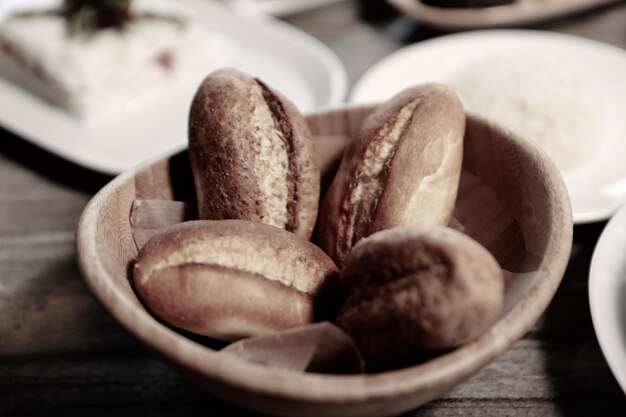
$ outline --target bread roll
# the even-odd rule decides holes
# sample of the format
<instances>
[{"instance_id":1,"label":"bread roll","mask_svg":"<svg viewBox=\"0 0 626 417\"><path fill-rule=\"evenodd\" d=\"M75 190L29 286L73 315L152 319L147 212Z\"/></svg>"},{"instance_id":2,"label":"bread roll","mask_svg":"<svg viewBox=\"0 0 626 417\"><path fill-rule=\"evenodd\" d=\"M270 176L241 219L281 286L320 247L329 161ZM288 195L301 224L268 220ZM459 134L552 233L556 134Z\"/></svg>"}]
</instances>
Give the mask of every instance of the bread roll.
<instances>
[{"instance_id":1,"label":"bread roll","mask_svg":"<svg viewBox=\"0 0 626 417\"><path fill-rule=\"evenodd\" d=\"M135 288L149 309L156 315L173 326L199 334L229 341L311 323L315 321L334 317L338 299L338 270L332 261L315 245L287 231L261 223L239 220L207 221L200 220L182 223L168 228L151 238L139 252L133 275Z\"/></svg>"},{"instance_id":2,"label":"bread roll","mask_svg":"<svg viewBox=\"0 0 626 417\"><path fill-rule=\"evenodd\" d=\"M378 232L356 244L347 259L341 274L340 287L345 300L336 319L337 325L352 336L362 353L369 371L377 371L410 365L438 351L456 347L473 339L486 330L499 316L503 305L504 291L503 273L494 257L481 245L469 237L455 230L443 227L423 228L396 228Z\"/></svg>"},{"instance_id":3,"label":"bread roll","mask_svg":"<svg viewBox=\"0 0 626 417\"><path fill-rule=\"evenodd\" d=\"M337 174L323 200L318 227L318 243L340 267L351 247L359 240L377 231L397 226L436 225L446 225L452 216L461 171L465 115L460 100L449 88L440 84L428 84L404 90L379 107L365 119L355 138L347 147Z\"/></svg>"},{"instance_id":4,"label":"bread roll","mask_svg":"<svg viewBox=\"0 0 626 417\"><path fill-rule=\"evenodd\" d=\"M308 239L311 235L317 216L319 196L320 174L317 167L309 129L304 119L294 104L261 81L233 69L221 69L210 74L199 87L191 106L189 120L189 151L198 200L200 219L242 219L261 222L288 230Z\"/></svg>"}]
</instances>

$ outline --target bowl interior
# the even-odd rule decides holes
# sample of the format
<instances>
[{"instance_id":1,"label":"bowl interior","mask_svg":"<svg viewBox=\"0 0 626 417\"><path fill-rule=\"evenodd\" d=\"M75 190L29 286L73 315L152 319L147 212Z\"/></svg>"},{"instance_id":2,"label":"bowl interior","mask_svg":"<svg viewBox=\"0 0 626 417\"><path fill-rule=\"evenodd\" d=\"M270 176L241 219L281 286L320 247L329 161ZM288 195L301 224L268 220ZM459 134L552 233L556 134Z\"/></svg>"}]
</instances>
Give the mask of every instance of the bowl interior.
<instances>
[{"instance_id":1,"label":"bowl interior","mask_svg":"<svg viewBox=\"0 0 626 417\"><path fill-rule=\"evenodd\" d=\"M122 324L140 339L187 372L213 393L235 402L243 392L248 396L247 406L261 411L282 414L292 414L295 406L302 406L302 414L314 415L322 410L329 415L349 412L355 415L374 415L398 413L421 404L440 395L487 363L525 333L547 306L562 277L571 247L572 224L568 197L556 168L544 155L528 143L473 115L468 115L464 149L463 171L453 219L450 226L463 231L481 243L494 254L505 272L506 281L505 304L501 319L488 331L476 340L426 363L387 373L346 377L275 372L257 365L221 358L211 349L194 342L154 320L145 310L130 286L130 275L137 250L132 237L129 216L132 200L137 199L195 201L193 179L186 151L123 174L108 185L93 199L83 214L77 237L79 264L87 282L97 297ZM372 106L359 106L320 112L307 117L314 136L325 189L336 170L343 148Z\"/></svg>"}]
</instances>

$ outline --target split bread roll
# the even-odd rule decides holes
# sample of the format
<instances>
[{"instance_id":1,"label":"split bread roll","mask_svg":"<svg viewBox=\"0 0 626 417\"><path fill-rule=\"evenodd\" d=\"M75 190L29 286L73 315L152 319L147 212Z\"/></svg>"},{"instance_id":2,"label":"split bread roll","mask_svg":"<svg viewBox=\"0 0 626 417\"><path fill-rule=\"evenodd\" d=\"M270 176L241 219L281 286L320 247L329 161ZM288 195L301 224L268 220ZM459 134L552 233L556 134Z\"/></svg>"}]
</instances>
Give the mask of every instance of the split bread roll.
<instances>
[{"instance_id":1,"label":"split bread roll","mask_svg":"<svg viewBox=\"0 0 626 417\"><path fill-rule=\"evenodd\" d=\"M452 90L442 84L426 84L404 90L380 106L365 119L355 137L345 150L341 164L333 181L322 202L318 227L317 239L320 245L340 267L353 245L361 239L377 231L397 226L446 225L451 218L457 193L462 163L465 115L461 102Z\"/></svg>"},{"instance_id":2,"label":"split bread roll","mask_svg":"<svg viewBox=\"0 0 626 417\"><path fill-rule=\"evenodd\" d=\"M260 222L285 229L309 240L317 217L320 185L320 173L315 163L315 157L310 131L302 115L292 102L259 80L233 69L226 68L212 72L200 86L192 102L189 119L189 152L201 219L242 219Z\"/></svg>"},{"instance_id":3,"label":"split bread roll","mask_svg":"<svg viewBox=\"0 0 626 417\"><path fill-rule=\"evenodd\" d=\"M208 221L199 220L186 222L167 228L150 239L139 252L133 275L135 288L147 306L154 314L173 326L198 334L229 341L286 329L334 317L338 300L338 269L329 257L315 245L287 231L261 223L239 220Z\"/></svg>"},{"instance_id":4,"label":"split bread roll","mask_svg":"<svg viewBox=\"0 0 626 417\"><path fill-rule=\"evenodd\" d=\"M460 232L444 227L394 228L376 233L356 244L350 254L341 273L340 286L345 300L337 315L336 324L352 337L363 355L369 371L378 371L411 365L439 351L459 346L477 337L496 321L502 309L504 297L504 280L502 271L495 258L482 245Z\"/></svg>"}]
</instances>

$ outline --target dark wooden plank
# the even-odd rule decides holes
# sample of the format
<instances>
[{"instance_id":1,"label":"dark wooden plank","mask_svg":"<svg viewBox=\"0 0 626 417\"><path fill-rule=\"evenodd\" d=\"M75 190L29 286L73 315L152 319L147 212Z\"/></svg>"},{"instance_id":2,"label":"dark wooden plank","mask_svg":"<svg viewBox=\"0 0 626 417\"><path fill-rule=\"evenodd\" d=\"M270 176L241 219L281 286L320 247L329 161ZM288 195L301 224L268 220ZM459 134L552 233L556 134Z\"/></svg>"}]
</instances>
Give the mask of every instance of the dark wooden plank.
<instances>
[{"instance_id":1,"label":"dark wooden plank","mask_svg":"<svg viewBox=\"0 0 626 417\"><path fill-rule=\"evenodd\" d=\"M456 417L460 416L475 417L500 417L505 416L528 417L535 417L566 416L571 417L606 416L617 417L623 415L623 402L612 400L591 403L575 400L566 405L547 400L529 398L512 401L470 399L456 400L442 399L434 402L420 409L418 413L409 413L405 416L412 415L422 417Z\"/></svg>"},{"instance_id":2,"label":"dark wooden plank","mask_svg":"<svg viewBox=\"0 0 626 417\"><path fill-rule=\"evenodd\" d=\"M78 224L78 219L87 201L84 196L73 196L61 199L55 197L27 198L13 200L5 199L0 199L0 235L5 239L10 236L20 238L31 234L52 233L56 232L63 233L73 233Z\"/></svg>"},{"instance_id":3,"label":"dark wooden plank","mask_svg":"<svg viewBox=\"0 0 626 417\"><path fill-rule=\"evenodd\" d=\"M237 411L234 407L215 399L186 381L174 371L145 351L132 355L105 356L93 358L87 354L56 357L27 361L19 363L0 365L0 414L4 416L21 415L116 415L130 416L137 412L148 412L152 415L171 415L182 407L208 413L212 412L229 415Z\"/></svg>"},{"instance_id":4,"label":"dark wooden plank","mask_svg":"<svg viewBox=\"0 0 626 417\"><path fill-rule=\"evenodd\" d=\"M74 231L69 231L14 238L0 237L0 318L0 363L34 355L44 355L62 352L89 352L107 349L132 349L137 345L108 315L90 294L78 272L74 258Z\"/></svg>"},{"instance_id":5,"label":"dark wooden plank","mask_svg":"<svg viewBox=\"0 0 626 417\"><path fill-rule=\"evenodd\" d=\"M301 29L317 38L335 52L346 68L350 85L353 85L364 72L383 57L403 46L403 42L396 37L389 35L388 23L374 26L359 19L359 8L356 2L340 2L340 3L301 14L294 15L287 18L287 22ZM406 22L411 26L413 22ZM408 30L412 30L412 25ZM403 26L402 22L399 26Z\"/></svg>"},{"instance_id":6,"label":"dark wooden plank","mask_svg":"<svg viewBox=\"0 0 626 417\"><path fill-rule=\"evenodd\" d=\"M586 13L582 13L540 25L538 28L572 34L596 40L617 46L621 48L626 48L626 5L623 1L606 7L599 8Z\"/></svg>"}]
</instances>

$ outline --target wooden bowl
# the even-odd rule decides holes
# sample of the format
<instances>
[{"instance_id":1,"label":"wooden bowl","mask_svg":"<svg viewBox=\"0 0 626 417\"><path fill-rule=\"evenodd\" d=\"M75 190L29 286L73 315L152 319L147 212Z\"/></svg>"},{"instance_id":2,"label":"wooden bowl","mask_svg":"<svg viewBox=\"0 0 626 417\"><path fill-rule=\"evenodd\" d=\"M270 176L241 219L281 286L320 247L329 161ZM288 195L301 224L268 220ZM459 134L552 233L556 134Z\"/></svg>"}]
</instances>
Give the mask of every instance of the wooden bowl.
<instances>
[{"instance_id":1,"label":"wooden bowl","mask_svg":"<svg viewBox=\"0 0 626 417\"><path fill-rule=\"evenodd\" d=\"M306 373L272 369L219 353L178 333L157 321L144 308L128 283L137 251L131 233L129 214L133 199L193 200L195 196L187 153L183 152L123 173L102 189L90 202L82 215L77 234L77 253L79 265L88 285L99 300L125 328L212 394L244 408L275 415L326 416L377 416L398 414L416 407L440 396L487 364L525 334L546 308L562 279L571 248L573 230L568 196L562 180L554 164L531 144L473 115L468 115L464 149L463 173L452 226L464 230L492 252L505 270L506 284L505 306L499 321L477 339L455 350L418 365L384 373L361 375L334 375ZM319 161L326 182L331 178L344 145L373 106L353 106L319 112L307 118L315 137Z\"/></svg>"}]
</instances>

